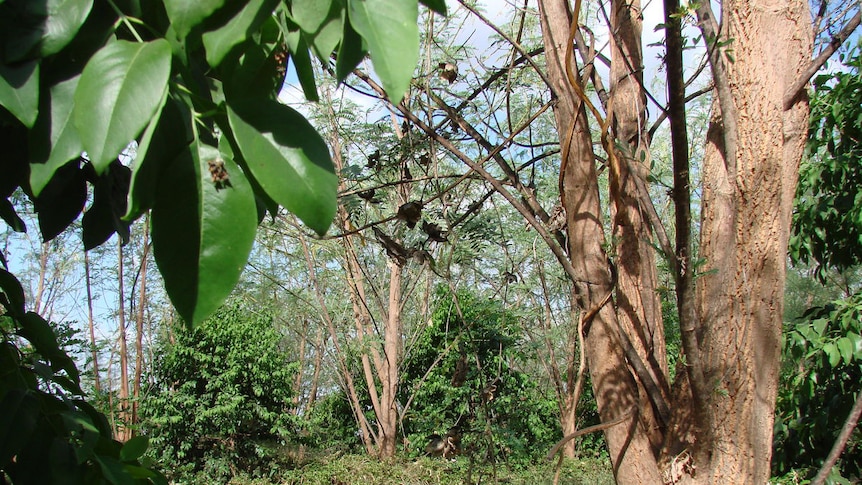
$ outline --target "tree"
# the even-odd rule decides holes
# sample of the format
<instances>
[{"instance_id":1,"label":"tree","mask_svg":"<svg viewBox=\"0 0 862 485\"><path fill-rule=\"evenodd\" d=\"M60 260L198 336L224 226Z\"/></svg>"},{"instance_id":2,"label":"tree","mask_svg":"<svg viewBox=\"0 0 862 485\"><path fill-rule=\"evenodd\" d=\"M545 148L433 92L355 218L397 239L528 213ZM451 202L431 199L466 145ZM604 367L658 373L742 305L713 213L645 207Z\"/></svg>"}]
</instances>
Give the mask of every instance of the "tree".
<instances>
[{"instance_id":1,"label":"tree","mask_svg":"<svg viewBox=\"0 0 862 485\"><path fill-rule=\"evenodd\" d=\"M449 433L459 441L459 449L486 462L523 461L542 457L559 437L559 428L554 426L556 403L542 394L531 377L519 369L519 364L529 356L518 330L525 323L520 316L503 309L499 302L486 300L467 291L453 292L442 286L435 291L434 313L412 347L404 365L401 403L404 403L404 424L415 453L422 453L428 435Z\"/></svg>"},{"instance_id":2,"label":"tree","mask_svg":"<svg viewBox=\"0 0 862 485\"><path fill-rule=\"evenodd\" d=\"M553 234L546 215L518 174L500 163L504 174L500 179L437 133L435 127L400 105L398 111L484 178L519 211L552 250L573 283L573 297L582 311L584 346L617 480L621 483L706 482L731 479L741 483L763 483L769 476L772 424L779 371L785 258L797 172L805 139L808 111L804 88L812 74L860 22L855 14L814 61L808 8L806 2L722 2L721 24L706 1L681 10L678 2L665 2L668 92L674 159L675 242L671 242L648 196L648 140L642 139L644 82L639 79L642 56L638 40L627 37L641 30L639 2L612 2L605 16L612 46L610 59L603 59L589 47L590 30L579 30L580 1L573 11L566 1L539 1L544 49L527 52L500 29L496 30L524 57L544 53L546 69L543 78L555 101L554 112L561 152L560 194L567 221L566 241ZM700 173L702 186L700 222L691 215L689 144L685 126L686 85L681 62L684 45L681 22L695 17L706 49L714 102ZM667 259L676 283L683 360L675 381L671 384L655 295L656 277L650 245L642 242L651 238ZM514 132L498 148L486 143L458 111L430 93L430 102L492 154L505 149ZM602 151L601 167L609 171L611 228L604 227L594 140ZM592 65L602 60L610 64L609 92ZM596 96L587 96L586 82L590 81ZM575 48L584 67L583 74L576 64Z\"/></svg>"}]
</instances>

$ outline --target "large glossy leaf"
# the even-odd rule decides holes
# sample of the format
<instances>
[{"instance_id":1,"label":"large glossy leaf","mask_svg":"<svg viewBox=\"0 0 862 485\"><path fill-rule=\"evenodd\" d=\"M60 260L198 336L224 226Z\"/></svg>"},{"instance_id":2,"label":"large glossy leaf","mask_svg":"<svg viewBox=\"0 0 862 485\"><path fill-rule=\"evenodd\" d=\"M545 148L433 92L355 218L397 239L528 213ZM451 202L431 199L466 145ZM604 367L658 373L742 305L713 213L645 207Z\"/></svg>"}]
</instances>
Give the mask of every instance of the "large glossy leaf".
<instances>
[{"instance_id":1,"label":"large glossy leaf","mask_svg":"<svg viewBox=\"0 0 862 485\"><path fill-rule=\"evenodd\" d=\"M46 6L48 15L43 24L43 33L40 46L40 54L44 57L59 52L73 39L87 18L93 6L93 0L48 0Z\"/></svg>"},{"instance_id":2,"label":"large glossy leaf","mask_svg":"<svg viewBox=\"0 0 862 485\"><path fill-rule=\"evenodd\" d=\"M410 83L418 58L419 45L418 18L418 0L348 0L349 20L353 27L367 42L375 72L378 74L391 101L396 104L400 102Z\"/></svg>"},{"instance_id":3,"label":"large glossy leaf","mask_svg":"<svg viewBox=\"0 0 862 485\"><path fill-rule=\"evenodd\" d=\"M31 128L34 124L38 114L39 92L39 64L37 59L12 66L0 63L0 106L4 107L26 126Z\"/></svg>"},{"instance_id":4,"label":"large glossy leaf","mask_svg":"<svg viewBox=\"0 0 862 485\"><path fill-rule=\"evenodd\" d=\"M85 251L91 250L107 241L114 233L118 234L124 245L129 241L130 233L130 223L121 219L126 212L127 197L131 175L130 169L116 160L107 172L98 177L94 185L93 202L82 218L82 237Z\"/></svg>"},{"instance_id":5,"label":"large glossy leaf","mask_svg":"<svg viewBox=\"0 0 862 485\"><path fill-rule=\"evenodd\" d=\"M30 439L38 421L39 401L32 392L20 389L11 389L0 402L0 459L0 463L7 464Z\"/></svg>"},{"instance_id":6,"label":"large glossy leaf","mask_svg":"<svg viewBox=\"0 0 862 485\"><path fill-rule=\"evenodd\" d=\"M25 298L24 291L19 281L10 273L4 269L0 269L0 290L5 296L5 300L4 304L6 311L16 316L22 316L25 312Z\"/></svg>"},{"instance_id":7,"label":"large glossy leaf","mask_svg":"<svg viewBox=\"0 0 862 485\"><path fill-rule=\"evenodd\" d=\"M207 62L214 67L218 66L232 49L247 39L261 24L265 20L271 16L279 0L250 0L245 7L223 26L213 31L203 34L202 38L206 51Z\"/></svg>"},{"instance_id":8,"label":"large glossy leaf","mask_svg":"<svg viewBox=\"0 0 862 485\"><path fill-rule=\"evenodd\" d=\"M332 52L339 44L342 37L345 9L344 0L293 0L291 7L292 16L303 32L309 38L316 55L323 61L327 62Z\"/></svg>"},{"instance_id":9,"label":"large glossy leaf","mask_svg":"<svg viewBox=\"0 0 862 485\"><path fill-rule=\"evenodd\" d=\"M120 452L120 458L122 461L131 462L141 457L147 450L149 442L147 436L137 436L132 438L124 444Z\"/></svg>"},{"instance_id":10,"label":"large glossy leaf","mask_svg":"<svg viewBox=\"0 0 862 485\"><path fill-rule=\"evenodd\" d=\"M251 172L269 197L295 214L307 225L320 234L325 233L334 217L336 206L337 179L327 146L320 136L302 115L287 106L266 100L232 103L228 97L228 116L235 139Z\"/></svg>"},{"instance_id":11,"label":"large glossy leaf","mask_svg":"<svg viewBox=\"0 0 862 485\"><path fill-rule=\"evenodd\" d=\"M9 225L12 230L18 232L26 232L26 226L24 222L16 212L14 207L8 199L2 198L4 199L0 199L0 218Z\"/></svg>"},{"instance_id":12,"label":"large glossy leaf","mask_svg":"<svg viewBox=\"0 0 862 485\"><path fill-rule=\"evenodd\" d=\"M54 176L43 190L39 197L34 199L34 207L39 217L39 226L44 241L49 241L66 229L78 216L82 210L86 201L87 190L85 177L76 160L65 165L56 171Z\"/></svg>"},{"instance_id":13,"label":"large glossy leaf","mask_svg":"<svg viewBox=\"0 0 862 485\"><path fill-rule=\"evenodd\" d=\"M336 78L339 83L344 81L347 77L359 64L364 58L367 53L364 50L361 36L356 32L349 22L344 22L344 31L342 41L339 47L338 54L336 61Z\"/></svg>"},{"instance_id":14,"label":"large glossy leaf","mask_svg":"<svg viewBox=\"0 0 862 485\"><path fill-rule=\"evenodd\" d=\"M185 38L192 28L199 24L205 19L211 15L224 4L224 0L165 0L165 7L172 26L180 39Z\"/></svg>"},{"instance_id":15,"label":"large glossy leaf","mask_svg":"<svg viewBox=\"0 0 862 485\"><path fill-rule=\"evenodd\" d=\"M97 173L102 173L113 159L135 138L143 131L157 111L166 91L171 67L171 46L164 38L145 43L117 41L107 45L94 55L83 70L76 90L73 119L83 145Z\"/></svg>"},{"instance_id":16,"label":"large glossy leaf","mask_svg":"<svg viewBox=\"0 0 862 485\"><path fill-rule=\"evenodd\" d=\"M256 229L256 214L254 196L248 182L234 162L215 148L194 144L168 167L157 192L152 214L152 233L155 258L165 283L166 290L178 312L189 325L197 325L218 308L236 284L250 252ZM215 183L210 166L223 167L229 178L229 182Z\"/></svg>"},{"instance_id":17,"label":"large glossy leaf","mask_svg":"<svg viewBox=\"0 0 862 485\"><path fill-rule=\"evenodd\" d=\"M77 131L71 118L74 105L74 94L80 77L77 76L51 87L49 96L42 100L41 115L38 119L34 130L31 130L29 142L31 158L30 169L30 186L34 195L38 196L50 180L56 170L71 160L81 155L83 148Z\"/></svg>"},{"instance_id":18,"label":"large glossy leaf","mask_svg":"<svg viewBox=\"0 0 862 485\"><path fill-rule=\"evenodd\" d=\"M311 56L309 54L308 46L300 31L297 26L288 23L285 34L285 41L291 53L291 58L305 98L310 101L318 101L319 97L317 91Z\"/></svg>"},{"instance_id":19,"label":"large glossy leaf","mask_svg":"<svg viewBox=\"0 0 862 485\"><path fill-rule=\"evenodd\" d=\"M13 123L5 125L0 124L0 145L3 149L0 159L0 198L9 197L20 186L26 185L28 173L28 164L29 154L27 148L27 144L21 141L27 139L29 129L18 123Z\"/></svg>"},{"instance_id":20,"label":"large glossy leaf","mask_svg":"<svg viewBox=\"0 0 862 485\"><path fill-rule=\"evenodd\" d=\"M18 334L28 340L38 353L50 362L52 371L64 370L72 381L79 382L79 373L73 361L62 349L59 345L55 334L51 326L45 319L35 312L28 312L19 320L20 326ZM79 387L75 392L81 392Z\"/></svg>"},{"instance_id":21,"label":"large glossy leaf","mask_svg":"<svg viewBox=\"0 0 862 485\"><path fill-rule=\"evenodd\" d=\"M184 104L172 99L168 99L157 119L153 119L141 138L136 157L131 166L132 176L128 198L127 211L123 219L129 221L136 219L153 206L156 189L162 169L175 159L177 155L188 147L192 140L187 121L189 113Z\"/></svg>"}]
</instances>

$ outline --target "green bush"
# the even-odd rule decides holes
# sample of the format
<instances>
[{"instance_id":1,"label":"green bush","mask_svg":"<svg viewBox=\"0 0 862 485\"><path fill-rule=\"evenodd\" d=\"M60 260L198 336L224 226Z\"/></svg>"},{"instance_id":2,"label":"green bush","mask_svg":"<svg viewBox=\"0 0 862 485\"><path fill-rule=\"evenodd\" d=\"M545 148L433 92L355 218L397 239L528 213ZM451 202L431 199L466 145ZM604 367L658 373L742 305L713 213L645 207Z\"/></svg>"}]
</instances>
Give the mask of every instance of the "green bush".
<instances>
[{"instance_id":1,"label":"green bush","mask_svg":"<svg viewBox=\"0 0 862 485\"><path fill-rule=\"evenodd\" d=\"M454 427L461 436L462 451L482 461L529 461L543 456L561 436L555 398L544 394L533 378L517 368L518 364L531 357L520 349L517 337L523 322L514 314L505 310L496 302L463 291L454 296L445 287L437 291L436 307L430 323L410 350L404 366L402 403L407 403L410 393L415 394L406 413L404 427L410 446L406 453L412 456L422 455L428 435L442 435Z\"/></svg>"},{"instance_id":2,"label":"green bush","mask_svg":"<svg viewBox=\"0 0 862 485\"><path fill-rule=\"evenodd\" d=\"M822 307L814 307L804 314L801 321L787 330L785 341L785 359L787 363L780 388L776 412L773 469L775 475L813 475L825 459L852 407L858 392L862 391L862 293L850 298L836 301ZM857 429L839 461L837 468L844 477L860 477L862 470L862 437Z\"/></svg>"},{"instance_id":3,"label":"green bush","mask_svg":"<svg viewBox=\"0 0 862 485\"><path fill-rule=\"evenodd\" d=\"M148 397L141 402L142 430L150 436L154 452L175 477L203 471L212 479L221 479L242 473L252 476L269 476L277 471L284 445L295 435L295 417L291 411L291 382L296 366L287 360L281 346L282 337L273 326L271 317L254 312L240 303L234 302L223 307L211 318L195 329L177 328L173 343L162 341Z\"/></svg>"}]
</instances>

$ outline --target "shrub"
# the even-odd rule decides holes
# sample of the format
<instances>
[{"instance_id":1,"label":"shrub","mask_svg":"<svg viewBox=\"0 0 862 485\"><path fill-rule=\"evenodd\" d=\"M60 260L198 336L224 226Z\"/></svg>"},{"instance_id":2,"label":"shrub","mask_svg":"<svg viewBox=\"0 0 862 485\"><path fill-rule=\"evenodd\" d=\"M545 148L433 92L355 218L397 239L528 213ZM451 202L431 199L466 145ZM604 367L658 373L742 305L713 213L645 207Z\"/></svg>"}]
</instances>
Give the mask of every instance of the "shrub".
<instances>
[{"instance_id":1,"label":"shrub","mask_svg":"<svg viewBox=\"0 0 862 485\"><path fill-rule=\"evenodd\" d=\"M150 436L154 451L165 466L173 469L173 474L178 476L203 471L212 479L229 477L241 473L257 476L272 475L280 464L278 458L282 446L293 435L295 418L291 412L291 379L295 372L295 364L289 363L280 347L282 337L273 327L271 316L256 314L236 301L220 309L214 316L195 329L177 328L174 343L163 341L159 350L150 393L141 403L144 432Z\"/></svg>"}]
</instances>

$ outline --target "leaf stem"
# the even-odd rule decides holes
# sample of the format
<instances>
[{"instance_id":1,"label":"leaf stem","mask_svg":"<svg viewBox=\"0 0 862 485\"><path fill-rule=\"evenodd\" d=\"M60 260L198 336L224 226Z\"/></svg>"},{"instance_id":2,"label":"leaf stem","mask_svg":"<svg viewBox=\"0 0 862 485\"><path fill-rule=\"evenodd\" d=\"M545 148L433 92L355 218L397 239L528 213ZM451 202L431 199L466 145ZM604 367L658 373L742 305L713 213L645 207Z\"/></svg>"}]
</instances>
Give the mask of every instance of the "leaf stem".
<instances>
[{"instance_id":1,"label":"leaf stem","mask_svg":"<svg viewBox=\"0 0 862 485\"><path fill-rule=\"evenodd\" d=\"M119 24L120 23L124 24L134 37L140 44L144 42L133 25L129 17L122 12L113 0L108 0L108 3L119 17L118 21L114 26L115 31ZM137 19L136 20L143 25L144 24Z\"/></svg>"}]
</instances>

